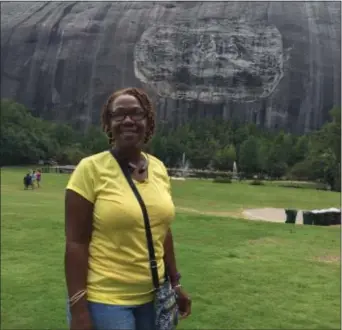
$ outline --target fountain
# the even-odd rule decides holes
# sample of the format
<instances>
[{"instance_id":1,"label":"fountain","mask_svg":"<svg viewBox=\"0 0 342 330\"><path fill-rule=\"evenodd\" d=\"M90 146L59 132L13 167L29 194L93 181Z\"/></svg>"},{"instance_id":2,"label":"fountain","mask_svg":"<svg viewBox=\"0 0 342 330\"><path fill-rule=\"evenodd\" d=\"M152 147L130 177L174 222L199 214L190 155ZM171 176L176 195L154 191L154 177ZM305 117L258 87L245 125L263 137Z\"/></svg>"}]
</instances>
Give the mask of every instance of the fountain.
<instances>
[{"instance_id":1,"label":"fountain","mask_svg":"<svg viewBox=\"0 0 342 330\"><path fill-rule=\"evenodd\" d=\"M233 166L232 177L234 180L238 180L238 173L236 161L234 161Z\"/></svg>"},{"instance_id":2,"label":"fountain","mask_svg":"<svg viewBox=\"0 0 342 330\"><path fill-rule=\"evenodd\" d=\"M182 157L182 158L179 163L179 171L177 171L177 177L172 179L181 180L186 180L184 179L188 176L188 172L190 165L188 160L186 160L185 152L184 154L183 152Z\"/></svg>"},{"instance_id":3,"label":"fountain","mask_svg":"<svg viewBox=\"0 0 342 330\"><path fill-rule=\"evenodd\" d=\"M215 169L214 165L214 161L212 160L210 160L209 164L208 164L206 169L210 171L214 171Z\"/></svg>"},{"instance_id":4,"label":"fountain","mask_svg":"<svg viewBox=\"0 0 342 330\"><path fill-rule=\"evenodd\" d=\"M188 176L189 165L189 161L187 159L186 161L185 153L183 153L182 156L181 164L180 165L181 177L185 179L186 176Z\"/></svg>"}]
</instances>

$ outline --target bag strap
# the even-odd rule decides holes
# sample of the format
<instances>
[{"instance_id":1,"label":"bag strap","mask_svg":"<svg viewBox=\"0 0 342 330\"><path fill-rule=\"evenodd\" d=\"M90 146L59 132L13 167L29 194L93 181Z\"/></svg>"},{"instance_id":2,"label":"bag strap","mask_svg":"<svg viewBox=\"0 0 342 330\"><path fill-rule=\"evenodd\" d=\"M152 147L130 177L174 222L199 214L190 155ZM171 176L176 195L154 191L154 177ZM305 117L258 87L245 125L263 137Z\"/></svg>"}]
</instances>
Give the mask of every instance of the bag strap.
<instances>
[{"instance_id":1,"label":"bag strap","mask_svg":"<svg viewBox=\"0 0 342 330\"><path fill-rule=\"evenodd\" d=\"M147 210L145 204L132 179L131 174L129 171L128 166L125 166L122 161L120 161L116 154L115 150L111 149L110 151L113 156L118 163L128 182L136 198L140 205L143 215L144 220L148 251L149 255L149 259L153 285L156 290L160 287L159 283L159 279L156 259L155 256L155 252L154 248L152 235L149 218Z\"/></svg>"}]
</instances>

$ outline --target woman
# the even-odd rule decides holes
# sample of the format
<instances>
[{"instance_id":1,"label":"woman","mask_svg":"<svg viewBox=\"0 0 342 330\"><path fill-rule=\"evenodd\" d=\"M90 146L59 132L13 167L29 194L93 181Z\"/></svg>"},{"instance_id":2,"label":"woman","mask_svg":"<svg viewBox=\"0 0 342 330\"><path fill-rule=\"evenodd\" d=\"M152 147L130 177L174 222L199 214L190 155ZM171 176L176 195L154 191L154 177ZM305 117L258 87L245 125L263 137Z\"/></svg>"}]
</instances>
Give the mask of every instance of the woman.
<instances>
[{"instance_id":1,"label":"woman","mask_svg":"<svg viewBox=\"0 0 342 330\"><path fill-rule=\"evenodd\" d=\"M40 188L41 176L41 170L39 169L37 169L36 174L37 187Z\"/></svg>"},{"instance_id":2,"label":"woman","mask_svg":"<svg viewBox=\"0 0 342 330\"><path fill-rule=\"evenodd\" d=\"M66 212L66 236L65 269L69 300L70 329L101 329L154 330L155 324L154 298L144 224L141 209L118 163L109 150L83 159L78 165L72 175L67 186L65 206ZM182 317L187 317L191 312L191 302L179 283L180 276L177 271L170 225L174 217L175 211L170 192L170 184L166 168L157 158L142 152L143 147L152 137L155 126L155 118L151 101L143 91L133 88L128 88L112 93L102 110L102 125L110 140L118 159L130 169L132 177L146 205L150 220L160 282L164 281L165 268L178 297L177 303Z\"/></svg>"}]
</instances>

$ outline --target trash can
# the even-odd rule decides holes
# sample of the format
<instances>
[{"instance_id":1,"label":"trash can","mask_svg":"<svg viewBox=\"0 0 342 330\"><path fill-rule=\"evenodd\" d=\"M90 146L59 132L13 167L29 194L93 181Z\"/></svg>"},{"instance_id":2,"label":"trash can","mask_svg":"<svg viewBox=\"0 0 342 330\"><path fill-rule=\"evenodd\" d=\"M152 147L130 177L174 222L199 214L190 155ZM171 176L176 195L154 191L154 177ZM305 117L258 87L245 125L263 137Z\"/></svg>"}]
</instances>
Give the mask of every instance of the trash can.
<instances>
[{"instance_id":1,"label":"trash can","mask_svg":"<svg viewBox=\"0 0 342 330\"><path fill-rule=\"evenodd\" d=\"M285 223L288 223L295 224L297 215L297 210L293 209L285 209L286 218Z\"/></svg>"},{"instance_id":2,"label":"trash can","mask_svg":"<svg viewBox=\"0 0 342 330\"><path fill-rule=\"evenodd\" d=\"M313 221L313 225L320 226L322 225L323 221L323 213L322 215L321 210L314 210L310 211L312 212Z\"/></svg>"},{"instance_id":3,"label":"trash can","mask_svg":"<svg viewBox=\"0 0 342 330\"><path fill-rule=\"evenodd\" d=\"M319 226L329 226L331 222L331 216L327 210L323 209L319 210L315 210L311 212L315 215L314 216L313 224Z\"/></svg>"},{"instance_id":4,"label":"trash can","mask_svg":"<svg viewBox=\"0 0 342 330\"><path fill-rule=\"evenodd\" d=\"M327 210L324 215L325 219L326 226L330 226L334 224L335 220L335 212L333 211Z\"/></svg>"},{"instance_id":5,"label":"trash can","mask_svg":"<svg viewBox=\"0 0 342 330\"><path fill-rule=\"evenodd\" d=\"M330 219L330 224L333 225L340 225L341 223L341 210L336 208L331 208L327 210L329 212L331 220Z\"/></svg>"},{"instance_id":6,"label":"trash can","mask_svg":"<svg viewBox=\"0 0 342 330\"><path fill-rule=\"evenodd\" d=\"M306 225L313 225L314 219L314 213L313 213L309 211L303 211L303 224Z\"/></svg>"},{"instance_id":7,"label":"trash can","mask_svg":"<svg viewBox=\"0 0 342 330\"><path fill-rule=\"evenodd\" d=\"M334 215L334 220L333 224L336 225L341 225L341 211L337 212L335 212Z\"/></svg>"},{"instance_id":8,"label":"trash can","mask_svg":"<svg viewBox=\"0 0 342 330\"><path fill-rule=\"evenodd\" d=\"M328 210L324 210L323 215L323 226L330 226L334 221L334 212L332 212Z\"/></svg>"}]
</instances>

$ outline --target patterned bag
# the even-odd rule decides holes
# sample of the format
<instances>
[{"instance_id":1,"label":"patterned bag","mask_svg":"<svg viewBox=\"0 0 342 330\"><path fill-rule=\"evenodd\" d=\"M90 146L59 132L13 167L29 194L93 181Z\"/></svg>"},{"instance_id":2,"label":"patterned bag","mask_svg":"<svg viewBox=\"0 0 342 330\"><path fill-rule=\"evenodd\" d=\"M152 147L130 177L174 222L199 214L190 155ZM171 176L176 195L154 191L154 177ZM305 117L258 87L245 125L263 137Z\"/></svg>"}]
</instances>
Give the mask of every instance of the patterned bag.
<instances>
[{"instance_id":1,"label":"patterned bag","mask_svg":"<svg viewBox=\"0 0 342 330\"><path fill-rule=\"evenodd\" d=\"M155 296L154 300L156 317L155 320L155 330L174 330L178 323L178 312L177 297L175 291L171 286L168 276L165 271L165 281L161 286L159 283L159 279L155 255L152 235L149 218L145 204L132 179L129 171L127 167L119 161L115 154L114 150L110 151L120 166L131 188L141 207L144 220L147 243L152 280L155 291Z\"/></svg>"},{"instance_id":2,"label":"patterned bag","mask_svg":"<svg viewBox=\"0 0 342 330\"><path fill-rule=\"evenodd\" d=\"M163 285L156 289L155 298L156 325L156 330L171 330L175 329L178 323L178 308L176 300L176 296L175 292L172 288L169 281L167 279Z\"/></svg>"}]
</instances>

